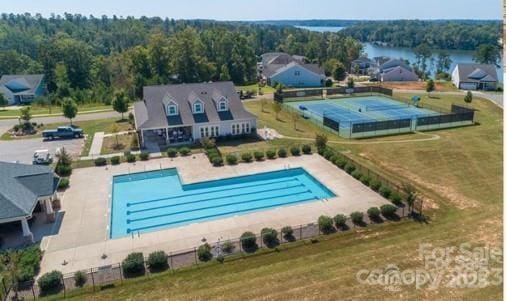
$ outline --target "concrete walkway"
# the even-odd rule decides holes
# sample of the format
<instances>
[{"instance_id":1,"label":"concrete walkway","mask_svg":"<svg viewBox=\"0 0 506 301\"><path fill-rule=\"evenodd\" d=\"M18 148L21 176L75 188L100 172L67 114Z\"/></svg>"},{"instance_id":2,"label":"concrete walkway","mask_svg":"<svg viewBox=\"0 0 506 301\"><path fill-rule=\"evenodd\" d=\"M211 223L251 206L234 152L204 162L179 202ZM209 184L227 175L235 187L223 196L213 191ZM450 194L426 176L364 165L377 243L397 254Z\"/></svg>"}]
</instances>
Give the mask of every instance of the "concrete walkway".
<instances>
[{"instance_id":1,"label":"concrete walkway","mask_svg":"<svg viewBox=\"0 0 506 301\"><path fill-rule=\"evenodd\" d=\"M105 133L103 132L96 132L94 135L91 147L89 152L89 156L93 156L100 155L103 142L103 140Z\"/></svg>"}]
</instances>

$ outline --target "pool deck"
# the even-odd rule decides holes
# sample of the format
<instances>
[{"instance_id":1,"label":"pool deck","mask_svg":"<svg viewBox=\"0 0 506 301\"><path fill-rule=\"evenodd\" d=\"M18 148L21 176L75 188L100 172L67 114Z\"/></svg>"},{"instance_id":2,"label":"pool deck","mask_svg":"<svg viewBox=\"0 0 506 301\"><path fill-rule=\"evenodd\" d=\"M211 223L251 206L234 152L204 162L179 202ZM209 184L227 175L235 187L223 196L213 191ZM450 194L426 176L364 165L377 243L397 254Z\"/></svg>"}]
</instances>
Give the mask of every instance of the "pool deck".
<instances>
[{"instance_id":1,"label":"pool deck","mask_svg":"<svg viewBox=\"0 0 506 301\"><path fill-rule=\"evenodd\" d=\"M45 251L41 266L41 274L57 269L65 273L121 262L128 254L134 251L143 252L145 256L156 250L163 250L168 253L200 246L204 237L211 242L239 237L245 231L259 232L264 227L280 228L287 225L293 226L315 222L321 214L333 216L339 213L349 214L354 211L364 211L373 206L380 206L389 202L323 158L318 155L306 155L266 161L240 164L233 166L213 167L204 154L197 154L190 157L154 159L129 164L125 163L115 166L82 168L74 170L70 180L71 185L62 198L62 207L55 227L59 227L55 235L44 237L40 247ZM110 197L112 185L112 177L115 175L177 167L184 183L189 183L298 167L302 167L338 196L325 201L317 201L267 210L181 226L143 234L115 239L109 239L110 205ZM106 254L108 258L102 259L102 254Z\"/></svg>"}]
</instances>

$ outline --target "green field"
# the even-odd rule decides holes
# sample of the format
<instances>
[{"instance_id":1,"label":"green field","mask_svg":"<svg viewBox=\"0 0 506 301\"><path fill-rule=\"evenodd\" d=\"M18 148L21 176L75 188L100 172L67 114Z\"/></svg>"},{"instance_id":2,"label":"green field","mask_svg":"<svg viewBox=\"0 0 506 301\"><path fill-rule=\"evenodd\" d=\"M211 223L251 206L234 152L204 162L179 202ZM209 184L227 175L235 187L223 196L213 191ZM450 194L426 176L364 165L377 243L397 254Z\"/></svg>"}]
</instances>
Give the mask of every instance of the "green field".
<instances>
[{"instance_id":1,"label":"green field","mask_svg":"<svg viewBox=\"0 0 506 301\"><path fill-rule=\"evenodd\" d=\"M35 117L39 117L57 115L61 115L62 111L60 106L47 106L31 105L31 114ZM111 111L113 110L111 106L100 103L96 103L92 104L86 104L78 106L78 114L89 113L99 111L101 112L106 111ZM0 118L16 118L20 116L20 108L12 109L6 108L4 109L0 109Z\"/></svg>"},{"instance_id":2,"label":"green field","mask_svg":"<svg viewBox=\"0 0 506 301\"><path fill-rule=\"evenodd\" d=\"M431 243L435 246L448 247L467 241L474 246L488 245L502 248L502 110L488 101L475 99L472 104L477 110L477 115L480 125L432 132L424 134L413 134L351 141L332 136L328 138L337 149L348 151L357 160L375 170L394 179L413 182L426 198L424 202L428 223L421 223L407 220L397 223L378 225L326 237L317 243L299 242L292 246L283 246L280 250L229 261L174 273L167 273L156 277L127 281L117 287L93 293L74 292L74 299L91 300L337 300L409 300L432 299L502 300L502 286L492 286L482 288L452 289L443 287L433 290L417 289L413 286L402 286L397 290L389 290L381 286L374 286L358 283L356 273L362 269L383 269L390 264L396 264L401 271L410 268L423 268L423 264L418 257L418 248L421 243ZM286 136L311 139L319 128L305 119L298 122L298 130L294 130L288 114L284 111L276 121L271 109L261 112L259 102L247 102L246 107L259 117L258 129L266 125ZM274 142L253 142L250 149L267 148L289 143L305 143L304 140L285 139ZM423 98L423 102L448 107L454 102L462 102L461 96L446 96L440 99ZM432 135L438 139L430 141L408 141L422 138ZM409 100L410 94L399 94L398 96ZM233 151L233 146L228 146L227 151Z\"/></svg>"}]
</instances>

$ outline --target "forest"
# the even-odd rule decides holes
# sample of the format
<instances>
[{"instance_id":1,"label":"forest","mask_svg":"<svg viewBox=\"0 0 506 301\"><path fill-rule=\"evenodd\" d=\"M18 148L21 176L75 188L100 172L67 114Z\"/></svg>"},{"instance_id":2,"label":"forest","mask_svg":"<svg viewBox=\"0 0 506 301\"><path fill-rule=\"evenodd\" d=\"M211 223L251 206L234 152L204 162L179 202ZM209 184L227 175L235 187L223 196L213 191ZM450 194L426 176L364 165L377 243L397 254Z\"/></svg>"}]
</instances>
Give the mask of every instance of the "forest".
<instances>
[{"instance_id":1,"label":"forest","mask_svg":"<svg viewBox=\"0 0 506 301\"><path fill-rule=\"evenodd\" d=\"M49 101L56 103L67 97L72 97L77 103L96 102L110 103L115 90L124 90L130 99L142 97L142 86L154 84L183 83L225 80L230 80L239 85L256 83L256 64L260 54L271 51L282 51L306 56L309 60L328 66L328 61L349 67L352 60L359 56L362 48L361 43L353 38L335 33L316 33L289 27L233 22L222 22L203 20L180 20L143 17L139 18L99 17L69 14L51 16L2 14L0 18L0 74L44 73L49 93Z\"/></svg>"}]
</instances>

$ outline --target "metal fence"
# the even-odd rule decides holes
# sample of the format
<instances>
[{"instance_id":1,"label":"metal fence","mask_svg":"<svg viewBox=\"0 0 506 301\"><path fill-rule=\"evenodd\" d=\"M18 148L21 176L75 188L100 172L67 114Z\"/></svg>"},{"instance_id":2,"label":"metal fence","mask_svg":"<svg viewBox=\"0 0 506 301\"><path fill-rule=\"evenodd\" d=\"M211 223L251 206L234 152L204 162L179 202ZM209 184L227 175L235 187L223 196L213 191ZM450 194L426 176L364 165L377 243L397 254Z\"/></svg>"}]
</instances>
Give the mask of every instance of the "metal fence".
<instances>
[{"instance_id":1,"label":"metal fence","mask_svg":"<svg viewBox=\"0 0 506 301\"><path fill-rule=\"evenodd\" d=\"M324 99L325 97L340 96L344 96L352 94L362 94L366 93L375 94L381 94L389 96L393 96L393 91L394 90L378 86L365 86L363 87L357 87L353 88L341 87L316 88L310 89L304 89L286 90L281 93L281 97L277 96L275 100L278 101L283 102L287 99L296 99L300 100L308 98L311 99Z\"/></svg>"}]
</instances>

